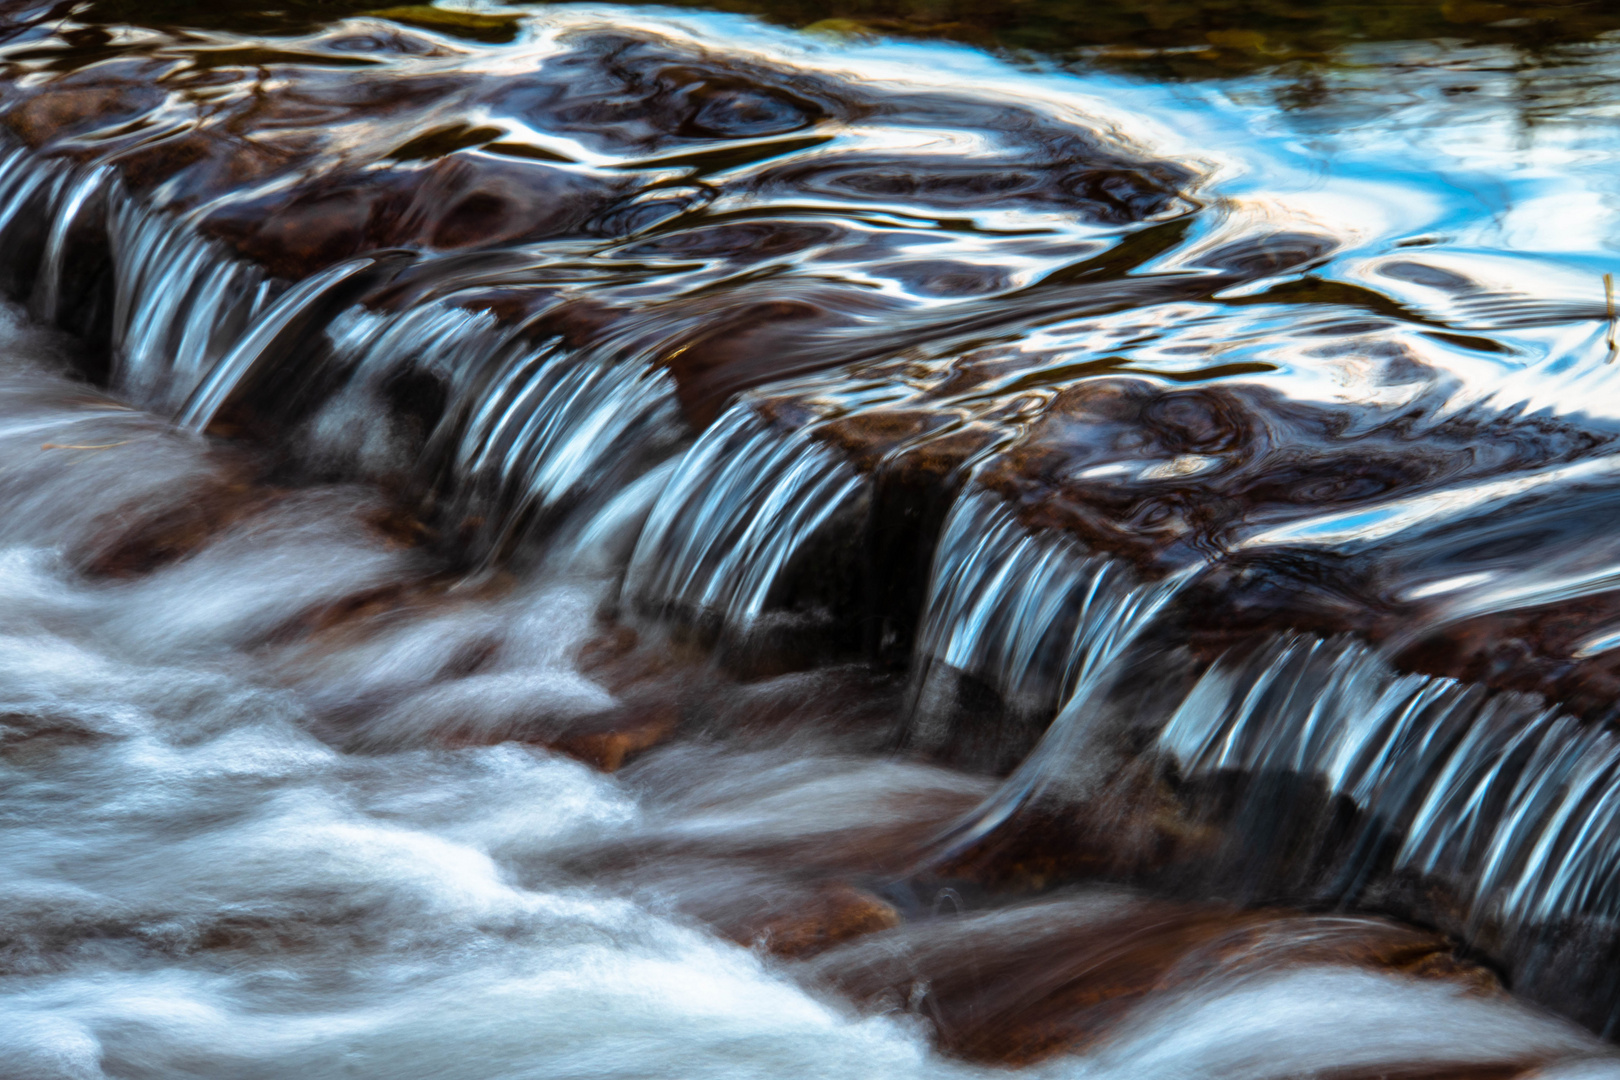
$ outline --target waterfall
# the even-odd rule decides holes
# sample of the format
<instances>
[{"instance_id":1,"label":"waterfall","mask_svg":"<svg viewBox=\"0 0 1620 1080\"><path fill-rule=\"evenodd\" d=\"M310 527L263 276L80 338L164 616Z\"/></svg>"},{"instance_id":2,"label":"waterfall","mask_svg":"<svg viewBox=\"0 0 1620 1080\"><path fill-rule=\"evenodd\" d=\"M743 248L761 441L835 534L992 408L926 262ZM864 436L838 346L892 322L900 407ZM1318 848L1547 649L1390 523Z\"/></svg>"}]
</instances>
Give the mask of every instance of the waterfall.
<instances>
[{"instance_id":1,"label":"waterfall","mask_svg":"<svg viewBox=\"0 0 1620 1080\"><path fill-rule=\"evenodd\" d=\"M1012 508L992 493L970 488L953 505L944 525L929 578L929 591L917 643L915 668L923 685L952 671L983 678L1009 702L1034 713L1051 708L1129 644L1137 602L1135 575L1124 563L1088 553L1079 542L1061 533L1033 532L1019 523Z\"/></svg>"},{"instance_id":2,"label":"waterfall","mask_svg":"<svg viewBox=\"0 0 1620 1080\"><path fill-rule=\"evenodd\" d=\"M895 40L899 24L832 19L809 36L706 10L411 4L331 18L332 5L192 12L29 2L0 11L0 777L0 1016L0 1069L65 1076L855 1075L980 1077L1063 1053L1088 1076L1581 1075L1616 1065L1604 1047L1513 994L1599 1029L1620 1015L1620 942L1620 586L1612 270L1611 124L1553 144L1554 160L1457 147L1485 128L1534 144L1548 128L1500 114L1504 73L1543 76L1494 47L1502 12L1467 15L1427 59L1379 41L1155 26L1144 50L1096 46L1033 72L984 50ZM1556 206L1608 224L1559 249ZM1403 57L1369 122L1365 78Z\"/></svg>"},{"instance_id":3,"label":"waterfall","mask_svg":"<svg viewBox=\"0 0 1620 1080\"><path fill-rule=\"evenodd\" d=\"M1075 769L1086 748L1099 702L1137 641L1195 572L1196 566L1146 582L1122 562L1087 553L1080 543L1062 535L1033 533L1018 522L1013 509L987 491L969 489L957 500L945 524L932 570L915 667L924 684L950 670L985 678L1006 698L1027 708L1045 706L1056 697L1056 714L1034 748L990 798L950 829L941 841L942 859L950 859L986 837ZM921 693L918 708L926 712L931 696ZM914 725L927 725L927 716L914 719Z\"/></svg>"},{"instance_id":4,"label":"waterfall","mask_svg":"<svg viewBox=\"0 0 1620 1080\"><path fill-rule=\"evenodd\" d=\"M1394 866L1441 880L1467 903L1475 932L1492 923L1513 932L1581 916L1620 920L1620 737L1603 727L1582 723L1529 695L1488 692L1447 679L1395 673L1376 651L1351 640L1289 637L1243 661L1221 660L1204 675L1159 734L1159 744L1189 776L1231 770L1252 774L1289 773L1319 778L1331 794L1349 797L1365 816L1365 828L1393 835L1398 841ZM1349 867L1346 880L1358 880L1366 867Z\"/></svg>"},{"instance_id":5,"label":"waterfall","mask_svg":"<svg viewBox=\"0 0 1620 1080\"><path fill-rule=\"evenodd\" d=\"M80 227L103 234L108 242L112 284L111 343L114 384L140 405L187 412L186 402L212 373L219 392L227 391L257 353L245 338L254 337L261 349L267 342L261 314L287 286L194 231L199 212L179 215L128 193L112 168L103 164L77 167L17 146L0 157L0 247L13 261L13 273L32 281L31 312L49 324L69 318L64 292L71 233ZM40 249L34 254L25 231L38 221L50 222ZM200 399L188 423L205 422L214 409ZM298 312L283 306L280 326Z\"/></svg>"},{"instance_id":6,"label":"waterfall","mask_svg":"<svg viewBox=\"0 0 1620 1080\"><path fill-rule=\"evenodd\" d=\"M455 291L398 313L350 309L333 325L334 364L348 372L345 384L311 423L313 452L365 476L390 464L367 459L390 456L387 427L391 422L385 388L390 381L423 377L442 389L445 401L424 441L429 448L442 448L448 462L450 500L459 515L494 515L488 534L491 551L508 547L529 523L589 491L599 502L673 449L686 430L676 407L673 379L642 352L610 342L587 348L570 347L557 335L533 335L524 321L503 324L486 313L463 305Z\"/></svg>"},{"instance_id":7,"label":"waterfall","mask_svg":"<svg viewBox=\"0 0 1620 1080\"><path fill-rule=\"evenodd\" d=\"M862 480L849 465L814 440L812 427L785 435L759 420L746 398L717 420L685 454L647 520L630 561L624 585L625 599L661 609L713 615L728 627L744 631L760 618L782 573L811 536L862 489Z\"/></svg>"},{"instance_id":8,"label":"waterfall","mask_svg":"<svg viewBox=\"0 0 1620 1080\"><path fill-rule=\"evenodd\" d=\"M325 325L333 370L347 373L343 386L318 414L304 455L354 476L374 476L385 464L365 458L409 455L377 429L393 422L377 391L390 376L423 373L448 387L448 400L426 441L452 454L451 481L462 514L495 515L486 531L491 551L511 546L527 523L589 488L603 499L652 461L670 452L684 427L675 410L672 379L637 352L567 349L554 338L533 344L525 339L523 322L505 326L458 304L453 276L449 292L398 311L372 313L350 301L402 256L375 255L341 261L296 283L281 282L195 231L202 212L173 213L130 194L105 165L78 170L18 147L0 157L0 249L20 253L16 233L27 219L51 222L33 288L33 310L47 322L60 319L67 236L78 225L102 229L111 247L113 383L139 405L172 410L180 427L203 432L226 404L295 335L302 340Z\"/></svg>"},{"instance_id":9,"label":"waterfall","mask_svg":"<svg viewBox=\"0 0 1620 1080\"><path fill-rule=\"evenodd\" d=\"M115 299L112 333L116 385L135 399L154 408L178 409L285 285L267 277L263 270L228 253L221 244L198 235L186 220L150 207L138 198L122 193L110 198L108 232L112 247Z\"/></svg>"},{"instance_id":10,"label":"waterfall","mask_svg":"<svg viewBox=\"0 0 1620 1080\"><path fill-rule=\"evenodd\" d=\"M206 429L232 394L241 386L279 337L332 289L377 264L374 258L361 258L339 263L298 283L281 296L256 319L232 349L217 361L189 396L177 414L176 421L184 429L200 432Z\"/></svg>"}]
</instances>

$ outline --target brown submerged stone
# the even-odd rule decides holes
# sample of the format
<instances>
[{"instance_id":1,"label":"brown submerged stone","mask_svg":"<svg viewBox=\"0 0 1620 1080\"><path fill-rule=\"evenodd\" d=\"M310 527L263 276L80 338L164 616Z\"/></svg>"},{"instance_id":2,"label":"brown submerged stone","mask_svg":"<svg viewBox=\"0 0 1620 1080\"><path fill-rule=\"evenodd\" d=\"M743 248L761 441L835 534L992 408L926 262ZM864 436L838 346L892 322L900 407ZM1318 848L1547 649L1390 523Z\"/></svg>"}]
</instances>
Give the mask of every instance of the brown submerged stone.
<instances>
[{"instance_id":1,"label":"brown submerged stone","mask_svg":"<svg viewBox=\"0 0 1620 1080\"><path fill-rule=\"evenodd\" d=\"M201 492L182 506L163 508L158 514L139 517L123 530L105 535L98 549L87 556L81 568L92 576L122 578L142 575L187 556L236 523L273 505L277 494L251 484L222 479L208 491Z\"/></svg>"},{"instance_id":2,"label":"brown submerged stone","mask_svg":"<svg viewBox=\"0 0 1620 1080\"><path fill-rule=\"evenodd\" d=\"M129 70L127 63L123 69L66 77L59 83L27 95L4 112L4 123L30 147L40 148L53 141L134 119L152 110L163 101L163 93L149 84L154 71Z\"/></svg>"},{"instance_id":3,"label":"brown submerged stone","mask_svg":"<svg viewBox=\"0 0 1620 1080\"><path fill-rule=\"evenodd\" d=\"M539 163L507 160L476 154L459 154L422 167L375 169L349 176L337 176L233 205L210 216L205 227L249 258L283 277L296 279L341 260L378 249L403 248L454 250L576 234L617 197L619 188Z\"/></svg>"},{"instance_id":4,"label":"brown submerged stone","mask_svg":"<svg viewBox=\"0 0 1620 1080\"><path fill-rule=\"evenodd\" d=\"M861 222L861 206L888 207L897 197L944 218L998 208L1065 212L1096 226L1128 231L1147 219L1189 214L1190 169L1146 156L1101 132L1036 106L944 89L877 90L840 75L738 55L721 57L672 37L600 26L568 32L540 62L494 76L479 64L499 44L476 45L367 21L275 43L255 41L234 49L152 29L112 56L67 50L61 71L42 61L0 106L0 119L43 154L78 158L92 152L139 195L163 185L166 204L181 211L207 206L201 229L275 275L292 281L369 251L401 249L425 255L531 249L542 242L569 241L590 261L593 299L649 323L624 346L669 369L688 417L701 428L740 390L905 344L914 328L890 323L917 303L817 270L818 252L874 270L929 298L991 296L1011 287L1001 267L913 254L914 239L929 226ZM980 132L983 151L914 156L838 136L872 122L904 131ZM710 264L692 283L649 300L638 260L701 260ZM1000 242L1017 257L1025 240L1011 233ZM56 32L61 44L80 31L69 19ZM1088 238L1071 246L1095 253L1108 241ZM601 160L578 162L569 144L583 147Z\"/></svg>"},{"instance_id":5,"label":"brown submerged stone","mask_svg":"<svg viewBox=\"0 0 1620 1080\"><path fill-rule=\"evenodd\" d=\"M616 772L635 756L668 740L678 729L680 716L674 707L642 709L627 707L596 716L569 722L558 734L546 736L539 740L541 744L584 762L604 772Z\"/></svg>"},{"instance_id":6,"label":"brown submerged stone","mask_svg":"<svg viewBox=\"0 0 1620 1080\"><path fill-rule=\"evenodd\" d=\"M60 720L33 713L9 712L0 714L0 758L12 765L23 767L48 759L65 750L89 746L105 740L109 736L66 719Z\"/></svg>"},{"instance_id":7,"label":"brown submerged stone","mask_svg":"<svg viewBox=\"0 0 1620 1080\"><path fill-rule=\"evenodd\" d=\"M1021 1065L1082 1048L1105 1036L1142 1000L1213 978L1227 978L1249 970L1334 965L1457 982L1476 993L1501 993L1495 979L1482 969L1457 959L1445 938L1367 917L1306 915L1144 899L1121 893L1100 892L1045 900L997 912L966 914L902 927L824 954L812 963L809 977L875 1006L903 1003L929 1020L947 1051L980 1062Z\"/></svg>"},{"instance_id":8,"label":"brown submerged stone","mask_svg":"<svg viewBox=\"0 0 1620 1080\"><path fill-rule=\"evenodd\" d=\"M1528 464L1509 456L1516 451L1511 432L1486 432L1461 421L1415 434L1400 416L1368 431L1357 410L1291 401L1276 392L1239 383L1188 388L1156 386L1144 380L1103 377L1063 389L1043 405L1030 429L982 477L986 486L1012 501L1031 528L1057 528L1073 533L1098 550L1125 556L1145 566L1169 565L1229 549L1242 532L1490 476L1498 469ZM1550 440L1540 451L1540 464L1562 463L1590 450L1602 437L1579 440ZM1080 475L1117 462L1129 466L1118 474ZM1363 429L1350 438L1339 433L1359 421ZM1481 449L1485 439L1495 439L1499 448Z\"/></svg>"},{"instance_id":9,"label":"brown submerged stone","mask_svg":"<svg viewBox=\"0 0 1620 1080\"><path fill-rule=\"evenodd\" d=\"M803 959L853 939L899 926L901 919L895 908L875 895L842 882L829 882L821 885L799 901L791 913L769 915L758 923L730 929L733 939L745 944L758 944L775 956Z\"/></svg>"},{"instance_id":10,"label":"brown submerged stone","mask_svg":"<svg viewBox=\"0 0 1620 1080\"><path fill-rule=\"evenodd\" d=\"M1400 653L1399 662L1415 670L1449 675L1495 688L1537 694L1583 716L1612 722L1620 702L1620 651L1608 647L1584 656L1585 647L1620 626L1620 591L1605 591L1567 601L1483 615L1436 629Z\"/></svg>"},{"instance_id":11,"label":"brown submerged stone","mask_svg":"<svg viewBox=\"0 0 1620 1080\"><path fill-rule=\"evenodd\" d=\"M839 364L846 354L839 335L860 326L858 315L880 311L883 305L860 291L816 285L797 289L784 296L768 299L750 295L707 298L675 310L687 316L697 329L670 341L659 360L676 377L679 399L687 416L699 427L706 426L735 394L769 381L815 371Z\"/></svg>"},{"instance_id":12,"label":"brown submerged stone","mask_svg":"<svg viewBox=\"0 0 1620 1080\"><path fill-rule=\"evenodd\" d=\"M965 882L1000 892L1031 893L1090 880L1142 880L1173 862L1192 862L1215 846L1220 835L1190 814L1146 764L1134 762L1105 791L1083 800L1061 803L1042 801L1022 807L985 837L944 860L927 863L927 878L944 882Z\"/></svg>"},{"instance_id":13,"label":"brown submerged stone","mask_svg":"<svg viewBox=\"0 0 1620 1080\"><path fill-rule=\"evenodd\" d=\"M1342 1069L1328 1070L1315 1074L1327 1080L1505 1080L1534 1073L1541 1062L1537 1061L1482 1064L1445 1064L1423 1063L1385 1065L1364 1069Z\"/></svg>"}]
</instances>

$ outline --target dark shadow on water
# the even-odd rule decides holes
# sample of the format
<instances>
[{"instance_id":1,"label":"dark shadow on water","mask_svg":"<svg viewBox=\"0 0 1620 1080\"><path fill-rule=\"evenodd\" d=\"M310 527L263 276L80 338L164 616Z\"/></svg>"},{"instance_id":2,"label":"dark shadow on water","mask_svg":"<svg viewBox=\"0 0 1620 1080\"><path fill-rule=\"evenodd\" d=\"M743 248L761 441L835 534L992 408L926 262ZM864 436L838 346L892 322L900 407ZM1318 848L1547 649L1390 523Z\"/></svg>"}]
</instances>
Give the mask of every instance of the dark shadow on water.
<instances>
[{"instance_id":1,"label":"dark shadow on water","mask_svg":"<svg viewBox=\"0 0 1620 1080\"><path fill-rule=\"evenodd\" d=\"M1347 0L987 0L673 0L660 6L752 15L782 25L834 34L863 34L958 41L986 47L1087 61L1155 77L1204 78L1268 69L1284 63L1329 61L1335 51L1357 43L1445 39L1472 45L1508 45L1535 53L1620 31L1620 6L1594 0ZM450 12L423 4L390 4L383 0L234 0L202 5L189 0L94 0L79 15L84 21L264 33L300 33L340 18L373 13L460 37L485 41L509 39L515 31L514 20L499 14Z\"/></svg>"}]
</instances>

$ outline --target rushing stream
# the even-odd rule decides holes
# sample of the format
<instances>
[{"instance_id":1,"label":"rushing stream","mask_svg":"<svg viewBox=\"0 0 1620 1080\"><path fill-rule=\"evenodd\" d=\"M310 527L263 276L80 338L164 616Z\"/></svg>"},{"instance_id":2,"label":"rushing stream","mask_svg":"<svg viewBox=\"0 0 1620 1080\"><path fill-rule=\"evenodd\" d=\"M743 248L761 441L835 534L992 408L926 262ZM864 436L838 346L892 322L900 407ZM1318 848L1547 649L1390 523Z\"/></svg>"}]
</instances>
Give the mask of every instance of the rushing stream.
<instances>
[{"instance_id":1,"label":"rushing stream","mask_svg":"<svg viewBox=\"0 0 1620 1080\"><path fill-rule=\"evenodd\" d=\"M1620 269L1620 22L1594 4L1305 5L1239 30L1127 0L1006 12L799 4L724 15L683 8L0 2L0 1028L5 1080L875 1076L1582 1078L1620 1074L1620 687L1620 367L1614 273Z\"/></svg>"}]
</instances>

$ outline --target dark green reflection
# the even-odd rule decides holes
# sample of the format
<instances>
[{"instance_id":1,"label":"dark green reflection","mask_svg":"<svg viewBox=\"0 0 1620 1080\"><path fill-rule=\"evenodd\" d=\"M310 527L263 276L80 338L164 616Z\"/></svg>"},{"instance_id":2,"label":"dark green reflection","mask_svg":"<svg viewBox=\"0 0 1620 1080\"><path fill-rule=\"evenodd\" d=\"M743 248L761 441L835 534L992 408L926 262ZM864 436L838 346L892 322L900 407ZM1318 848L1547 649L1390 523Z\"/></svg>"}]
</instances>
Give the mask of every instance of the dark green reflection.
<instances>
[{"instance_id":1,"label":"dark green reflection","mask_svg":"<svg viewBox=\"0 0 1620 1080\"><path fill-rule=\"evenodd\" d=\"M865 33L959 40L976 44L1062 56L1083 50L1095 61L1154 74L1187 77L1228 74L1291 61L1313 61L1353 42L1447 38L1536 49L1588 40L1620 28L1620 4L1610 0L1176 0L661 0L661 5L752 14L776 23L834 33ZM337 18L371 11L453 35L499 41L511 35L511 22L491 15L460 15L419 5L362 0L92 0L81 17L87 21L283 33L305 30Z\"/></svg>"},{"instance_id":2,"label":"dark green reflection","mask_svg":"<svg viewBox=\"0 0 1620 1080\"><path fill-rule=\"evenodd\" d=\"M328 22L388 6L374 0L258 0L93 0L79 9L76 20L86 23L125 24L158 27L181 27L249 33L298 33L320 26Z\"/></svg>"},{"instance_id":3,"label":"dark green reflection","mask_svg":"<svg viewBox=\"0 0 1620 1080\"><path fill-rule=\"evenodd\" d=\"M1488 0L670 0L677 5L749 13L777 22L834 31L948 38L1013 49L1060 55L1083 49L1107 63L1193 77L1225 74L1293 60L1316 60L1349 43L1444 38L1536 48L1583 41L1620 28L1620 4L1609 0L1555 0L1492 2Z\"/></svg>"}]
</instances>

